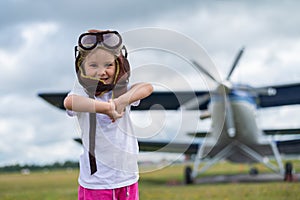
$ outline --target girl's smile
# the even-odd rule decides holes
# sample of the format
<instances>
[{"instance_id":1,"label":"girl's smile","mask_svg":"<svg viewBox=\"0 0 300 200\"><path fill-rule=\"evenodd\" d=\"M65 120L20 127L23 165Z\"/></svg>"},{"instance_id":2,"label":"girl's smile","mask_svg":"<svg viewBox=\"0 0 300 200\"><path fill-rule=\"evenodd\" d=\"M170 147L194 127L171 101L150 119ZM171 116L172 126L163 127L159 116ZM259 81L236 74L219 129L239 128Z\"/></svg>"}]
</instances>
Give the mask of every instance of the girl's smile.
<instances>
[{"instance_id":1,"label":"girl's smile","mask_svg":"<svg viewBox=\"0 0 300 200\"><path fill-rule=\"evenodd\" d=\"M88 76L99 79L105 83L106 84L112 84L114 80L116 68L115 59L114 55L109 52L105 50L100 48L97 48L87 56L84 63L84 71L86 76Z\"/></svg>"}]
</instances>

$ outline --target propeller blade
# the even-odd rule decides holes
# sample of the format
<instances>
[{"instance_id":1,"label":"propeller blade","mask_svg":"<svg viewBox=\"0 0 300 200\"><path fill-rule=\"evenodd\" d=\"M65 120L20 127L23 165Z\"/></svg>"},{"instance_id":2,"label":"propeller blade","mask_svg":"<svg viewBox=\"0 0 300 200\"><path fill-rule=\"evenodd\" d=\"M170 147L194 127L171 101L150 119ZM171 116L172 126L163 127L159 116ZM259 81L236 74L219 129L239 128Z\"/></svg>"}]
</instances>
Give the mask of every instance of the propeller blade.
<instances>
[{"instance_id":1,"label":"propeller blade","mask_svg":"<svg viewBox=\"0 0 300 200\"><path fill-rule=\"evenodd\" d=\"M203 67L197 62L195 60L191 60L191 61L193 64L194 65L203 73L207 76L212 80L220 84L220 82L213 76Z\"/></svg>"},{"instance_id":2,"label":"propeller blade","mask_svg":"<svg viewBox=\"0 0 300 200\"><path fill-rule=\"evenodd\" d=\"M232 110L232 108L231 104L227 95L225 95L225 120L228 136L229 134L229 137L233 138L236 134L236 129L234 123L234 118Z\"/></svg>"},{"instance_id":3,"label":"propeller blade","mask_svg":"<svg viewBox=\"0 0 300 200\"><path fill-rule=\"evenodd\" d=\"M234 62L228 75L226 79L226 80L230 80L229 79L238 63L244 51L244 47L243 46L237 55Z\"/></svg>"}]
</instances>

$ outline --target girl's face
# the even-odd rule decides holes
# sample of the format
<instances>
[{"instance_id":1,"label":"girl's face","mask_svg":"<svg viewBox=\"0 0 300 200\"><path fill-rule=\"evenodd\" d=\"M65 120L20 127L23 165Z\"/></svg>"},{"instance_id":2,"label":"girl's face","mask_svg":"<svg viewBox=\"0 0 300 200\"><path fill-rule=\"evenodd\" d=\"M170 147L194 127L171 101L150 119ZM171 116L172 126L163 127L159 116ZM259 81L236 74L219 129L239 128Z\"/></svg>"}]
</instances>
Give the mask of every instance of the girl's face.
<instances>
[{"instance_id":1,"label":"girl's face","mask_svg":"<svg viewBox=\"0 0 300 200\"><path fill-rule=\"evenodd\" d=\"M114 80L116 68L114 55L107 51L99 48L97 48L89 54L85 59L84 64L84 71L86 76L88 76L102 80L105 84L112 84Z\"/></svg>"}]
</instances>

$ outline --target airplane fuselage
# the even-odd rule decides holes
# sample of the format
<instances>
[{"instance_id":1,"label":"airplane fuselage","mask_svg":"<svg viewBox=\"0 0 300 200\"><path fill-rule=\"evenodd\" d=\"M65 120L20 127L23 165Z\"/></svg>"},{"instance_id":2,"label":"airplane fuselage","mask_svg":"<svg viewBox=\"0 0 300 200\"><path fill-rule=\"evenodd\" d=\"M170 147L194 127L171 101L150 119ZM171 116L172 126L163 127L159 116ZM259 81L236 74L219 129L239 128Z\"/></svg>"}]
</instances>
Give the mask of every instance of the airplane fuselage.
<instances>
[{"instance_id":1,"label":"airplane fuselage","mask_svg":"<svg viewBox=\"0 0 300 200\"><path fill-rule=\"evenodd\" d=\"M262 131L258 127L256 121L256 106L255 97L250 95L247 92L234 90L228 95L228 99L232 109L233 124L236 132L232 138L228 132L228 128L226 124L226 117L230 117L226 111L225 107L225 103L226 99L219 95L215 96L212 96L212 100L209 109L212 114L211 139L217 140L217 143L221 143L225 145L232 142L233 140L237 140L245 144L251 145L259 143L259 139L262 135Z\"/></svg>"}]
</instances>

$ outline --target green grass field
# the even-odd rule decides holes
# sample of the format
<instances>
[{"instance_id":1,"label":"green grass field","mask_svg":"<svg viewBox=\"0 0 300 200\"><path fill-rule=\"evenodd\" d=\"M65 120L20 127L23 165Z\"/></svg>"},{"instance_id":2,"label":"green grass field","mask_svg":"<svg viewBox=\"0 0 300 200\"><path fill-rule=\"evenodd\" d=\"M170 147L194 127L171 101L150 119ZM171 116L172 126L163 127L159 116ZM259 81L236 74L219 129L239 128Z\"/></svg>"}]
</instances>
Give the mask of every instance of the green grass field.
<instances>
[{"instance_id":1,"label":"green grass field","mask_svg":"<svg viewBox=\"0 0 300 200\"><path fill-rule=\"evenodd\" d=\"M247 199L294 199L300 199L299 191L300 182L287 183L283 182L255 183L235 183L213 184L204 184L187 186L183 185L183 177L184 165L173 165L166 168L148 173L142 173L139 184L140 200L154 200L167 199L178 200L186 199L190 200L197 199L220 199L224 200ZM18 173L8 174L0 174L0 200L72 200L77 199L77 182L78 170L73 171L34 172L27 175L23 175ZM205 175L222 174L247 173L248 169L245 165L230 164L226 162L222 162L210 169ZM300 170L300 161L293 161L296 171ZM257 166L263 173L268 171L258 164Z\"/></svg>"}]
</instances>

